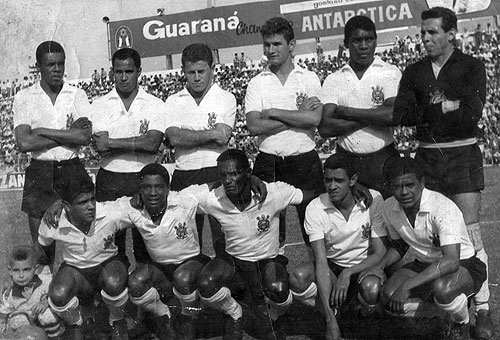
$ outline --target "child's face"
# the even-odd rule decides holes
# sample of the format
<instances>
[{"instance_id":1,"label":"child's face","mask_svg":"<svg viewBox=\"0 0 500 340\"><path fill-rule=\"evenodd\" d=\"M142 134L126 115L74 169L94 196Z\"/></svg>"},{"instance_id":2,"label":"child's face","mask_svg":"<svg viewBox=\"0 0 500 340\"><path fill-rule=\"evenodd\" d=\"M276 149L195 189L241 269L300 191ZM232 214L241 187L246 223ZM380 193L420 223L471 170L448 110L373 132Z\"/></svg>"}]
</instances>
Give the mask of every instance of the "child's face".
<instances>
[{"instance_id":1,"label":"child's face","mask_svg":"<svg viewBox=\"0 0 500 340\"><path fill-rule=\"evenodd\" d=\"M10 267L9 272L14 283L20 286L24 286L28 284L34 277L37 266L33 264L31 259L20 261L14 261Z\"/></svg>"}]
</instances>

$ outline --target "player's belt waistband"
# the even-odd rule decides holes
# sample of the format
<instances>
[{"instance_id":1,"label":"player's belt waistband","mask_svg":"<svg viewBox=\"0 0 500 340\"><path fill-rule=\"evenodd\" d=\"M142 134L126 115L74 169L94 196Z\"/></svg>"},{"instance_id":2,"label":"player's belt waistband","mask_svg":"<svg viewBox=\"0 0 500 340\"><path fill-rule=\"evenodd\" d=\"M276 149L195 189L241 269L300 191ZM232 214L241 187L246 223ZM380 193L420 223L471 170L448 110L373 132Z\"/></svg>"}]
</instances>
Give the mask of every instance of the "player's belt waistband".
<instances>
[{"instance_id":1,"label":"player's belt waistband","mask_svg":"<svg viewBox=\"0 0 500 340\"><path fill-rule=\"evenodd\" d=\"M377 156L377 155L386 153L387 151L395 148L394 143L392 143L377 151L370 153L360 154L362 153L355 153L348 151L343 148L339 146L337 146L337 152L347 154L354 157L360 158Z\"/></svg>"},{"instance_id":2,"label":"player's belt waistband","mask_svg":"<svg viewBox=\"0 0 500 340\"><path fill-rule=\"evenodd\" d=\"M446 148L460 147L464 146L473 145L477 143L477 139L475 137L471 138L448 142L439 143L435 143L419 142L419 148L433 148L437 149Z\"/></svg>"},{"instance_id":3,"label":"player's belt waistband","mask_svg":"<svg viewBox=\"0 0 500 340\"><path fill-rule=\"evenodd\" d=\"M80 161L78 157L77 157L66 160L58 161L44 160L32 159L31 162L33 164L43 165L55 167L61 167L70 164L80 163Z\"/></svg>"},{"instance_id":4,"label":"player's belt waistband","mask_svg":"<svg viewBox=\"0 0 500 340\"><path fill-rule=\"evenodd\" d=\"M302 153L298 154L288 155L289 156L276 155L264 152L263 151L259 152L261 154L273 157L279 158L283 160L293 160L302 157L311 153L315 153L316 152L313 148L312 150Z\"/></svg>"}]
</instances>

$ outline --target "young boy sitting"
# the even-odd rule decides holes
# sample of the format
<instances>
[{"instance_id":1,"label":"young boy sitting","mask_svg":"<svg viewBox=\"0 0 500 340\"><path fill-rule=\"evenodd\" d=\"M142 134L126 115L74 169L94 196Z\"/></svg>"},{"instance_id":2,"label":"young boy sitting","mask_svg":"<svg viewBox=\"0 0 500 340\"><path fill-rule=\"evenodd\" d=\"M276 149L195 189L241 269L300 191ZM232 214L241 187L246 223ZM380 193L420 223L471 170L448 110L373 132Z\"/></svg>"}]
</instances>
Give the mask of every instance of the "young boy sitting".
<instances>
[{"instance_id":1,"label":"young boy sitting","mask_svg":"<svg viewBox=\"0 0 500 340\"><path fill-rule=\"evenodd\" d=\"M8 264L8 271L13 282L13 286L5 291L0 300L0 313L8 315L8 326L14 330L24 327L33 322L39 324L44 330L49 338L56 338L63 333L63 328L59 320L48 307L47 293L50 281L46 275L42 276L43 280L36 274L40 270L39 261L39 256L33 247L29 246L19 246L14 249L10 257Z\"/></svg>"}]
</instances>

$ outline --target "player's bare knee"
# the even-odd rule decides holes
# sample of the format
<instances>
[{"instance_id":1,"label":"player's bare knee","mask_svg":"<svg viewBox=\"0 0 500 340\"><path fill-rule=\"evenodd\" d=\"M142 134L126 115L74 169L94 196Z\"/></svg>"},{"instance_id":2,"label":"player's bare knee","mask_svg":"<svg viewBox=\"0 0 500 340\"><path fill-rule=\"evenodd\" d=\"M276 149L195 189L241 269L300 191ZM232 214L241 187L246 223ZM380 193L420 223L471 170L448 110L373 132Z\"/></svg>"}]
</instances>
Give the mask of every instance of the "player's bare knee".
<instances>
[{"instance_id":1,"label":"player's bare knee","mask_svg":"<svg viewBox=\"0 0 500 340\"><path fill-rule=\"evenodd\" d=\"M359 286L360 292L362 296L367 303L374 304L378 299L379 294L381 289L380 279L374 276L368 276L361 282Z\"/></svg>"},{"instance_id":2,"label":"player's bare knee","mask_svg":"<svg viewBox=\"0 0 500 340\"><path fill-rule=\"evenodd\" d=\"M222 287L220 283L220 277L217 273L211 272L206 272L202 271L199 275L197 280L198 290L201 296L205 298L211 297Z\"/></svg>"},{"instance_id":3,"label":"player's bare knee","mask_svg":"<svg viewBox=\"0 0 500 340\"><path fill-rule=\"evenodd\" d=\"M450 285L450 280L445 277L442 277L437 279L432 282L432 289L436 300L440 303L449 303L457 296L453 296L452 297L453 293L452 289Z\"/></svg>"},{"instance_id":4,"label":"player's bare knee","mask_svg":"<svg viewBox=\"0 0 500 340\"><path fill-rule=\"evenodd\" d=\"M266 288L265 290L266 296L275 302L280 303L285 302L287 299L289 294L288 283L287 281L275 281L271 282L266 282Z\"/></svg>"},{"instance_id":5,"label":"player's bare knee","mask_svg":"<svg viewBox=\"0 0 500 340\"><path fill-rule=\"evenodd\" d=\"M61 307L67 305L74 296L73 291L69 286L65 285L51 285L50 289L48 294L50 299L55 306Z\"/></svg>"},{"instance_id":6,"label":"player's bare knee","mask_svg":"<svg viewBox=\"0 0 500 340\"><path fill-rule=\"evenodd\" d=\"M302 267L299 267L292 271L289 276L289 283L290 289L291 289L295 292L299 293L303 292L308 288L312 281L310 279L310 274L305 269L304 271Z\"/></svg>"},{"instance_id":7,"label":"player's bare knee","mask_svg":"<svg viewBox=\"0 0 500 340\"><path fill-rule=\"evenodd\" d=\"M105 279L103 279L102 289L108 294L111 296L116 296L123 292L123 291L127 286L127 277L123 277L122 275L117 274L115 275L107 275Z\"/></svg>"},{"instance_id":8,"label":"player's bare knee","mask_svg":"<svg viewBox=\"0 0 500 340\"><path fill-rule=\"evenodd\" d=\"M196 284L196 273L186 270L176 270L173 274L173 284L177 291L183 294L188 294L195 290L193 288Z\"/></svg>"},{"instance_id":9,"label":"player's bare knee","mask_svg":"<svg viewBox=\"0 0 500 340\"><path fill-rule=\"evenodd\" d=\"M135 271L131 274L128 279L128 284L129 294L133 297L139 297L143 295L148 289L149 291L150 286L146 277L140 273L136 273Z\"/></svg>"}]
</instances>

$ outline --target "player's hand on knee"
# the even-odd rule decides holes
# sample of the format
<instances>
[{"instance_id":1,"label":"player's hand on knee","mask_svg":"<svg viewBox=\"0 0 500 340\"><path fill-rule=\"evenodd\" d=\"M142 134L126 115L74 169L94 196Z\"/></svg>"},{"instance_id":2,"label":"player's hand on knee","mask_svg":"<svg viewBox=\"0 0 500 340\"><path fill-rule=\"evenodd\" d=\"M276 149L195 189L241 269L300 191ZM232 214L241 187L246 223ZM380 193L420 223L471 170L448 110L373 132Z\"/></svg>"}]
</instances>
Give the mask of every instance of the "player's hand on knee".
<instances>
[{"instance_id":1,"label":"player's hand on knee","mask_svg":"<svg viewBox=\"0 0 500 340\"><path fill-rule=\"evenodd\" d=\"M357 202L358 201L362 201L367 209L373 202L373 198L368 188L358 183L355 183L352 189L352 192Z\"/></svg>"},{"instance_id":2,"label":"player's hand on knee","mask_svg":"<svg viewBox=\"0 0 500 340\"><path fill-rule=\"evenodd\" d=\"M347 294L350 282L351 275L347 270L343 270L340 274L336 282L333 283L332 292L330 298L330 304L336 307L341 307L345 302L347 298Z\"/></svg>"},{"instance_id":3,"label":"player's hand on knee","mask_svg":"<svg viewBox=\"0 0 500 340\"><path fill-rule=\"evenodd\" d=\"M389 301L389 309L394 312L399 313L404 313L404 305L410 296L410 290L406 288L403 283L403 285L398 288L390 298Z\"/></svg>"},{"instance_id":4,"label":"player's hand on knee","mask_svg":"<svg viewBox=\"0 0 500 340\"><path fill-rule=\"evenodd\" d=\"M43 220L49 227L57 229L61 213L62 213L63 205L62 200L56 200L45 212L43 218Z\"/></svg>"}]
</instances>

